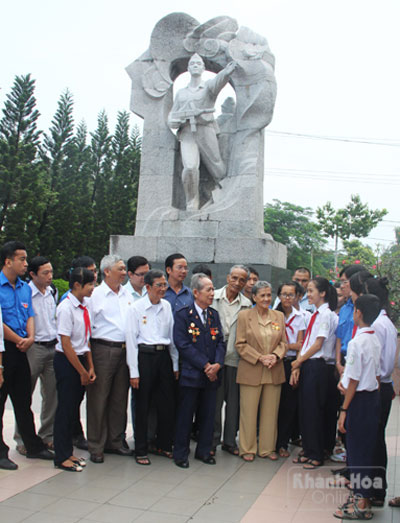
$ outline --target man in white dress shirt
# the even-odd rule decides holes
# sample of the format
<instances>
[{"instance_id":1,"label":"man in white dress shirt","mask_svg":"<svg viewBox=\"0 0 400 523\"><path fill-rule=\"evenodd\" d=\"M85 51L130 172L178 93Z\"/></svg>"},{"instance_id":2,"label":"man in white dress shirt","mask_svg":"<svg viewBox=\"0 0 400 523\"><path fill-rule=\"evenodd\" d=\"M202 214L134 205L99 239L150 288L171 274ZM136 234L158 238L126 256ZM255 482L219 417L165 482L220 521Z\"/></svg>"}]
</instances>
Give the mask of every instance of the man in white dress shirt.
<instances>
[{"instance_id":1,"label":"man in white dress shirt","mask_svg":"<svg viewBox=\"0 0 400 523\"><path fill-rule=\"evenodd\" d=\"M88 305L92 323L91 347L94 366L97 378L95 383L87 389L87 438L91 461L95 463L102 463L104 459L104 452L117 454L123 456L132 455L132 451L123 447L123 435L126 427L127 407L127 401L129 386L129 375L126 361L125 334L127 313L133 302L132 296L122 284L126 276L126 267L124 261L117 255L105 255L101 261L100 268L104 280L93 292Z\"/></svg>"},{"instance_id":2,"label":"man in white dress shirt","mask_svg":"<svg viewBox=\"0 0 400 523\"><path fill-rule=\"evenodd\" d=\"M137 300L128 313L126 338L127 346L127 359L130 375L130 384L136 391L135 446L136 462L141 465L149 465L147 439L149 411L152 397L154 397L157 409L158 427L155 447L158 454L172 459L172 442L174 426L175 403L174 398L174 378L178 380L178 352L173 341L173 318L171 306L167 300L163 299L168 285L164 273L158 270L150 270L145 277L145 282L148 293L143 299Z\"/></svg>"},{"instance_id":3,"label":"man in white dress shirt","mask_svg":"<svg viewBox=\"0 0 400 523\"><path fill-rule=\"evenodd\" d=\"M127 290L131 293L134 301L138 300L147 294L147 290L144 282L144 278L146 274L150 269L150 265L148 261L145 257L141 256L133 256L127 260L128 279L129 278L125 286Z\"/></svg>"},{"instance_id":4,"label":"man in white dress shirt","mask_svg":"<svg viewBox=\"0 0 400 523\"><path fill-rule=\"evenodd\" d=\"M34 319L35 327L35 341L27 352L31 375L32 395L39 377L40 381L42 403L41 406L41 425L38 434L49 449L53 449L53 431L54 419L57 403L56 383L53 364L56 341L56 314L57 292L51 285L53 277L53 269L49 260L42 256L36 256L29 262L28 271L31 280L29 284L32 291L32 302L35 315ZM21 454L26 455L26 450L16 424L14 438L17 444L17 451Z\"/></svg>"}]
</instances>

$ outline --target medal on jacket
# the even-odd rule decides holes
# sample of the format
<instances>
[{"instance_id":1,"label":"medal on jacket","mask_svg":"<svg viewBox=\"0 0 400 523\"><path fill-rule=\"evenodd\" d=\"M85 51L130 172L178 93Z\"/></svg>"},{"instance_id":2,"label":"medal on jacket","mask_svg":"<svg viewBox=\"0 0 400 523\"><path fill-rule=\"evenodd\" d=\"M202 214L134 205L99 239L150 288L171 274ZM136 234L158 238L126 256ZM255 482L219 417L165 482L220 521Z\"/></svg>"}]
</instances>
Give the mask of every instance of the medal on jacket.
<instances>
[{"instance_id":1,"label":"medal on jacket","mask_svg":"<svg viewBox=\"0 0 400 523\"><path fill-rule=\"evenodd\" d=\"M216 340L216 336L218 335L219 331L217 327L211 327L210 330L210 332L212 336L212 340Z\"/></svg>"},{"instance_id":2,"label":"medal on jacket","mask_svg":"<svg viewBox=\"0 0 400 523\"><path fill-rule=\"evenodd\" d=\"M280 327L278 323L274 322L272 322L271 325L273 330L275 330L279 331L280 329Z\"/></svg>"},{"instance_id":3,"label":"medal on jacket","mask_svg":"<svg viewBox=\"0 0 400 523\"><path fill-rule=\"evenodd\" d=\"M197 342L197 338L200 334L200 331L198 327L192 322L189 327L188 332L188 333L192 335L192 342L195 343Z\"/></svg>"},{"instance_id":4,"label":"medal on jacket","mask_svg":"<svg viewBox=\"0 0 400 523\"><path fill-rule=\"evenodd\" d=\"M143 324L146 324L147 323L147 319L146 316L143 316L142 321Z\"/></svg>"}]
</instances>

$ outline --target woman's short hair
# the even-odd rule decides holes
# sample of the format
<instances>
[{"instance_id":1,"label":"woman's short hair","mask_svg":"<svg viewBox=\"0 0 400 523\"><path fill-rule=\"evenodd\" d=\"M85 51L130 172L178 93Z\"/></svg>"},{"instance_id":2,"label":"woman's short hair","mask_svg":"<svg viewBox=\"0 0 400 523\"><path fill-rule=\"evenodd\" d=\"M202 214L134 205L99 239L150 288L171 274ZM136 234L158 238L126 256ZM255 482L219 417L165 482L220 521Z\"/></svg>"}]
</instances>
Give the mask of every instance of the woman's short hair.
<instances>
[{"instance_id":1,"label":"woman's short hair","mask_svg":"<svg viewBox=\"0 0 400 523\"><path fill-rule=\"evenodd\" d=\"M253 285L253 286L251 290L252 295L255 296L256 296L259 291L260 290L264 288L268 288L272 289L272 287L270 283L266 281L260 280Z\"/></svg>"}]
</instances>

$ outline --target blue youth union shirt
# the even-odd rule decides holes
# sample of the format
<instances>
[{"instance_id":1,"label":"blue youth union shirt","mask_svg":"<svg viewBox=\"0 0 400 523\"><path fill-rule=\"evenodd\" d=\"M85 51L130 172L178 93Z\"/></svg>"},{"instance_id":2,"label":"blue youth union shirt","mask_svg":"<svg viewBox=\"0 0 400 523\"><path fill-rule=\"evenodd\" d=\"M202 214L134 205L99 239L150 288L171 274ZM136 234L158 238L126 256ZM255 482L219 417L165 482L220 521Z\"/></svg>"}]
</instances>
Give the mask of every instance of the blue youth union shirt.
<instances>
[{"instance_id":1,"label":"blue youth union shirt","mask_svg":"<svg viewBox=\"0 0 400 523\"><path fill-rule=\"evenodd\" d=\"M34 312L32 304L32 296L31 289L28 284L17 278L14 289L2 271L0 274L0 303L2 311L3 323L5 324L17 334L22 337L27 337L26 325L29 318L34 316Z\"/></svg>"}]
</instances>

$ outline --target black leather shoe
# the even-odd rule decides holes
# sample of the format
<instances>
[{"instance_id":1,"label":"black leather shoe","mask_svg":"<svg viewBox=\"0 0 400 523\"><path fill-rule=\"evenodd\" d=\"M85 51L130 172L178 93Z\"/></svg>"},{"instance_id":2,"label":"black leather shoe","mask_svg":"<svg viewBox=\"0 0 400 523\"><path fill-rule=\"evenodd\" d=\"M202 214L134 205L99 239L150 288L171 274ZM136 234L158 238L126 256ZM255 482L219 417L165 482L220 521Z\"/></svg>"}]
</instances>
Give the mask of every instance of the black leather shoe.
<instances>
[{"instance_id":1,"label":"black leather shoe","mask_svg":"<svg viewBox=\"0 0 400 523\"><path fill-rule=\"evenodd\" d=\"M87 440L84 436L83 434L82 434L77 437L73 439L73 445L77 448L83 450L88 450L88 444Z\"/></svg>"},{"instance_id":2,"label":"black leather shoe","mask_svg":"<svg viewBox=\"0 0 400 523\"><path fill-rule=\"evenodd\" d=\"M187 469L188 467L189 469L189 462L186 458L186 460L174 460L175 465L181 468Z\"/></svg>"},{"instance_id":3,"label":"black leather shoe","mask_svg":"<svg viewBox=\"0 0 400 523\"><path fill-rule=\"evenodd\" d=\"M18 469L18 465L9 459L10 458L4 457L6 458L0 458L0 469L9 470L16 470Z\"/></svg>"},{"instance_id":4,"label":"black leather shoe","mask_svg":"<svg viewBox=\"0 0 400 523\"><path fill-rule=\"evenodd\" d=\"M127 449L123 447L122 447L118 449L106 449L105 448L104 453L110 454L114 454L122 456L131 456L133 455L133 451L130 449L129 448Z\"/></svg>"},{"instance_id":5,"label":"black leather shoe","mask_svg":"<svg viewBox=\"0 0 400 523\"><path fill-rule=\"evenodd\" d=\"M215 465L216 463L216 461L214 457L210 455L208 456L201 457L199 456L195 456L195 460L196 459L203 462L204 463L210 465Z\"/></svg>"},{"instance_id":6,"label":"black leather shoe","mask_svg":"<svg viewBox=\"0 0 400 523\"><path fill-rule=\"evenodd\" d=\"M104 456L102 453L98 454L93 453L93 454L90 455L90 459L92 462L97 464L105 462L104 461Z\"/></svg>"},{"instance_id":7,"label":"black leather shoe","mask_svg":"<svg viewBox=\"0 0 400 523\"><path fill-rule=\"evenodd\" d=\"M30 459L37 459L50 460L54 460L54 453L48 450L48 449L44 449L39 452L33 454L29 453L27 453L26 457Z\"/></svg>"}]
</instances>

